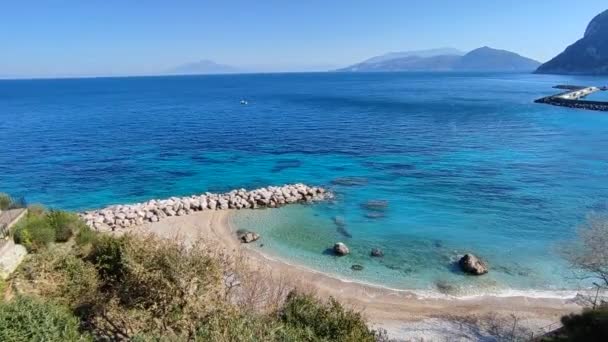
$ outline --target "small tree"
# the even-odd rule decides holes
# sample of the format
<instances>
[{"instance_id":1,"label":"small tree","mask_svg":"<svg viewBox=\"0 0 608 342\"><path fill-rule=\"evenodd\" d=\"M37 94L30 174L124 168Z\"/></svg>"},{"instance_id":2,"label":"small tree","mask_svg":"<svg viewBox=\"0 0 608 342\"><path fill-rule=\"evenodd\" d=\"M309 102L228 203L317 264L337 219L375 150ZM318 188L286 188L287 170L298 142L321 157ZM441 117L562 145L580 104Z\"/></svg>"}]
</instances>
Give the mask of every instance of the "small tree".
<instances>
[{"instance_id":1,"label":"small tree","mask_svg":"<svg viewBox=\"0 0 608 342\"><path fill-rule=\"evenodd\" d=\"M583 272L582 278L593 279L599 281L598 285L604 288L608 288L608 215L594 215L587 218L584 224L579 227L577 240L572 244L564 248L564 253L567 260L574 266Z\"/></svg>"}]
</instances>

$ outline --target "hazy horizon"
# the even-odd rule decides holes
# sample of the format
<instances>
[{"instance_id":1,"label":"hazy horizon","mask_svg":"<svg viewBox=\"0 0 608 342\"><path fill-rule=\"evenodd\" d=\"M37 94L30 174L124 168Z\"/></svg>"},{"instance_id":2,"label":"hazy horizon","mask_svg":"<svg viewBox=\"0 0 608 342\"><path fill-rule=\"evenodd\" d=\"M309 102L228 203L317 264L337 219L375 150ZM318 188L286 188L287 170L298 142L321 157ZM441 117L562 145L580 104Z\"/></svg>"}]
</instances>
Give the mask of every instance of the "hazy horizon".
<instances>
[{"instance_id":1,"label":"hazy horizon","mask_svg":"<svg viewBox=\"0 0 608 342\"><path fill-rule=\"evenodd\" d=\"M433 0L423 3L408 3L393 1L351 3L346 1L293 3L270 1L253 5L244 1L229 1L218 3L207 1L184 1L178 6L153 0L145 5L115 1L93 2L64 1L43 3L28 1L6 4L0 14L0 40L3 50L0 60L0 78L15 78L158 75L184 64L207 60L237 68L243 72L296 72L321 71L343 67L384 53L449 47L467 51L483 46L507 50L544 62L556 55L582 36L589 21L607 7L603 1L591 0L583 6L572 6L564 0L553 1L549 9L545 4L520 1L498 1L490 3L473 0L466 0L456 3Z\"/></svg>"}]
</instances>

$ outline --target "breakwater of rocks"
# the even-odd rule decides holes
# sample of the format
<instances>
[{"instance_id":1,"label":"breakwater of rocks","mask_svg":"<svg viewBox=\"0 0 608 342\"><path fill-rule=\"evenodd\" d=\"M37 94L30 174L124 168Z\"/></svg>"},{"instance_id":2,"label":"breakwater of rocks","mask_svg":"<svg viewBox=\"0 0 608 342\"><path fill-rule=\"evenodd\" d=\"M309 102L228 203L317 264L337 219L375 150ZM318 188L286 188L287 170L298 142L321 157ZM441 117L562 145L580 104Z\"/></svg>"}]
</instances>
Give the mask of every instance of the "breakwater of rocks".
<instances>
[{"instance_id":1,"label":"breakwater of rocks","mask_svg":"<svg viewBox=\"0 0 608 342\"><path fill-rule=\"evenodd\" d=\"M608 111L608 102L593 101L581 100L576 100L564 99L552 96L536 99L534 103L542 103L557 106L581 109L600 111Z\"/></svg>"},{"instance_id":2,"label":"breakwater of rocks","mask_svg":"<svg viewBox=\"0 0 608 342\"><path fill-rule=\"evenodd\" d=\"M146 222L156 222L170 216L184 216L196 211L213 210L275 208L294 203L308 203L320 201L332 198L333 194L322 187L318 187L301 184L290 184L281 186L273 186L252 190L239 189L220 194L208 193L186 197L172 197L168 199L156 200L126 205L114 205L102 209L84 212L80 215L89 227L100 230L112 230L140 225Z\"/></svg>"}]
</instances>

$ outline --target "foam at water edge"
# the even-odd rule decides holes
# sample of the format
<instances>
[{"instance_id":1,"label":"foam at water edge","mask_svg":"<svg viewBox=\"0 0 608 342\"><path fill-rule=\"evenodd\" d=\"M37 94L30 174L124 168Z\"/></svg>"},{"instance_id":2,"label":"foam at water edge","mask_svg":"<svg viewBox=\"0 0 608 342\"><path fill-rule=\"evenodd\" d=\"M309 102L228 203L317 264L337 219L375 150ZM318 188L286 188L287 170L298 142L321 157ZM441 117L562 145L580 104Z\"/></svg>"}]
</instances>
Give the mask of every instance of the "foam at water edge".
<instances>
[{"instance_id":1,"label":"foam at water edge","mask_svg":"<svg viewBox=\"0 0 608 342\"><path fill-rule=\"evenodd\" d=\"M567 290L557 290L553 291L547 290L519 290L511 289L479 294L456 296L442 293L438 291L428 290L400 289L393 288L378 284L344 278L335 274L318 271L300 264L296 264L288 262L276 256L272 256L257 249L245 246L250 250L255 252L264 258L271 261L278 262L316 274L318 274L347 283L359 284L363 286L367 286L380 289L410 294L421 299L437 299L460 300L468 300L486 297L506 298L513 297L523 297L539 299L561 299L566 300L575 298L579 294L589 292L586 290L579 291Z\"/></svg>"}]
</instances>

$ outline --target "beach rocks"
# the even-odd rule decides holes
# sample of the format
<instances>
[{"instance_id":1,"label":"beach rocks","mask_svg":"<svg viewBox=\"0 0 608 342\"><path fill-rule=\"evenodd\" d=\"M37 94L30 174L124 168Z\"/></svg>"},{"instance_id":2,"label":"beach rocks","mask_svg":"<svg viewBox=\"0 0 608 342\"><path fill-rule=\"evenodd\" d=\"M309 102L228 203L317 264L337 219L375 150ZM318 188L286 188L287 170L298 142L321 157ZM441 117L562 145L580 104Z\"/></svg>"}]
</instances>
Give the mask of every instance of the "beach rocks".
<instances>
[{"instance_id":1,"label":"beach rocks","mask_svg":"<svg viewBox=\"0 0 608 342\"><path fill-rule=\"evenodd\" d=\"M350 253L349 249L348 248L344 243L340 242L339 242L335 244L333 248L334 253L339 256L344 256Z\"/></svg>"},{"instance_id":2,"label":"beach rocks","mask_svg":"<svg viewBox=\"0 0 608 342\"><path fill-rule=\"evenodd\" d=\"M484 262L472 254L465 254L459 261L458 263L463 272L473 275L482 275L488 272L488 267L485 262Z\"/></svg>"},{"instance_id":3,"label":"beach rocks","mask_svg":"<svg viewBox=\"0 0 608 342\"><path fill-rule=\"evenodd\" d=\"M260 238L260 235L256 233L248 231L240 233L239 235L239 239L244 243L250 243L256 241Z\"/></svg>"},{"instance_id":4,"label":"beach rocks","mask_svg":"<svg viewBox=\"0 0 608 342\"><path fill-rule=\"evenodd\" d=\"M384 252L381 249L377 248L373 248L370 253L371 256L374 257L382 257L384 256Z\"/></svg>"},{"instance_id":5,"label":"beach rocks","mask_svg":"<svg viewBox=\"0 0 608 342\"><path fill-rule=\"evenodd\" d=\"M320 187L309 186L302 184L290 184L278 187L272 186L248 191L244 189L239 189L221 194L208 193L186 197L173 197L161 200L151 200L147 202L128 205L115 205L102 209L81 213L80 216L88 226L95 229L112 230L140 225L146 222L157 222L167 217L188 215L196 211L212 210L274 208L294 203L310 203L333 198L333 194Z\"/></svg>"}]
</instances>

